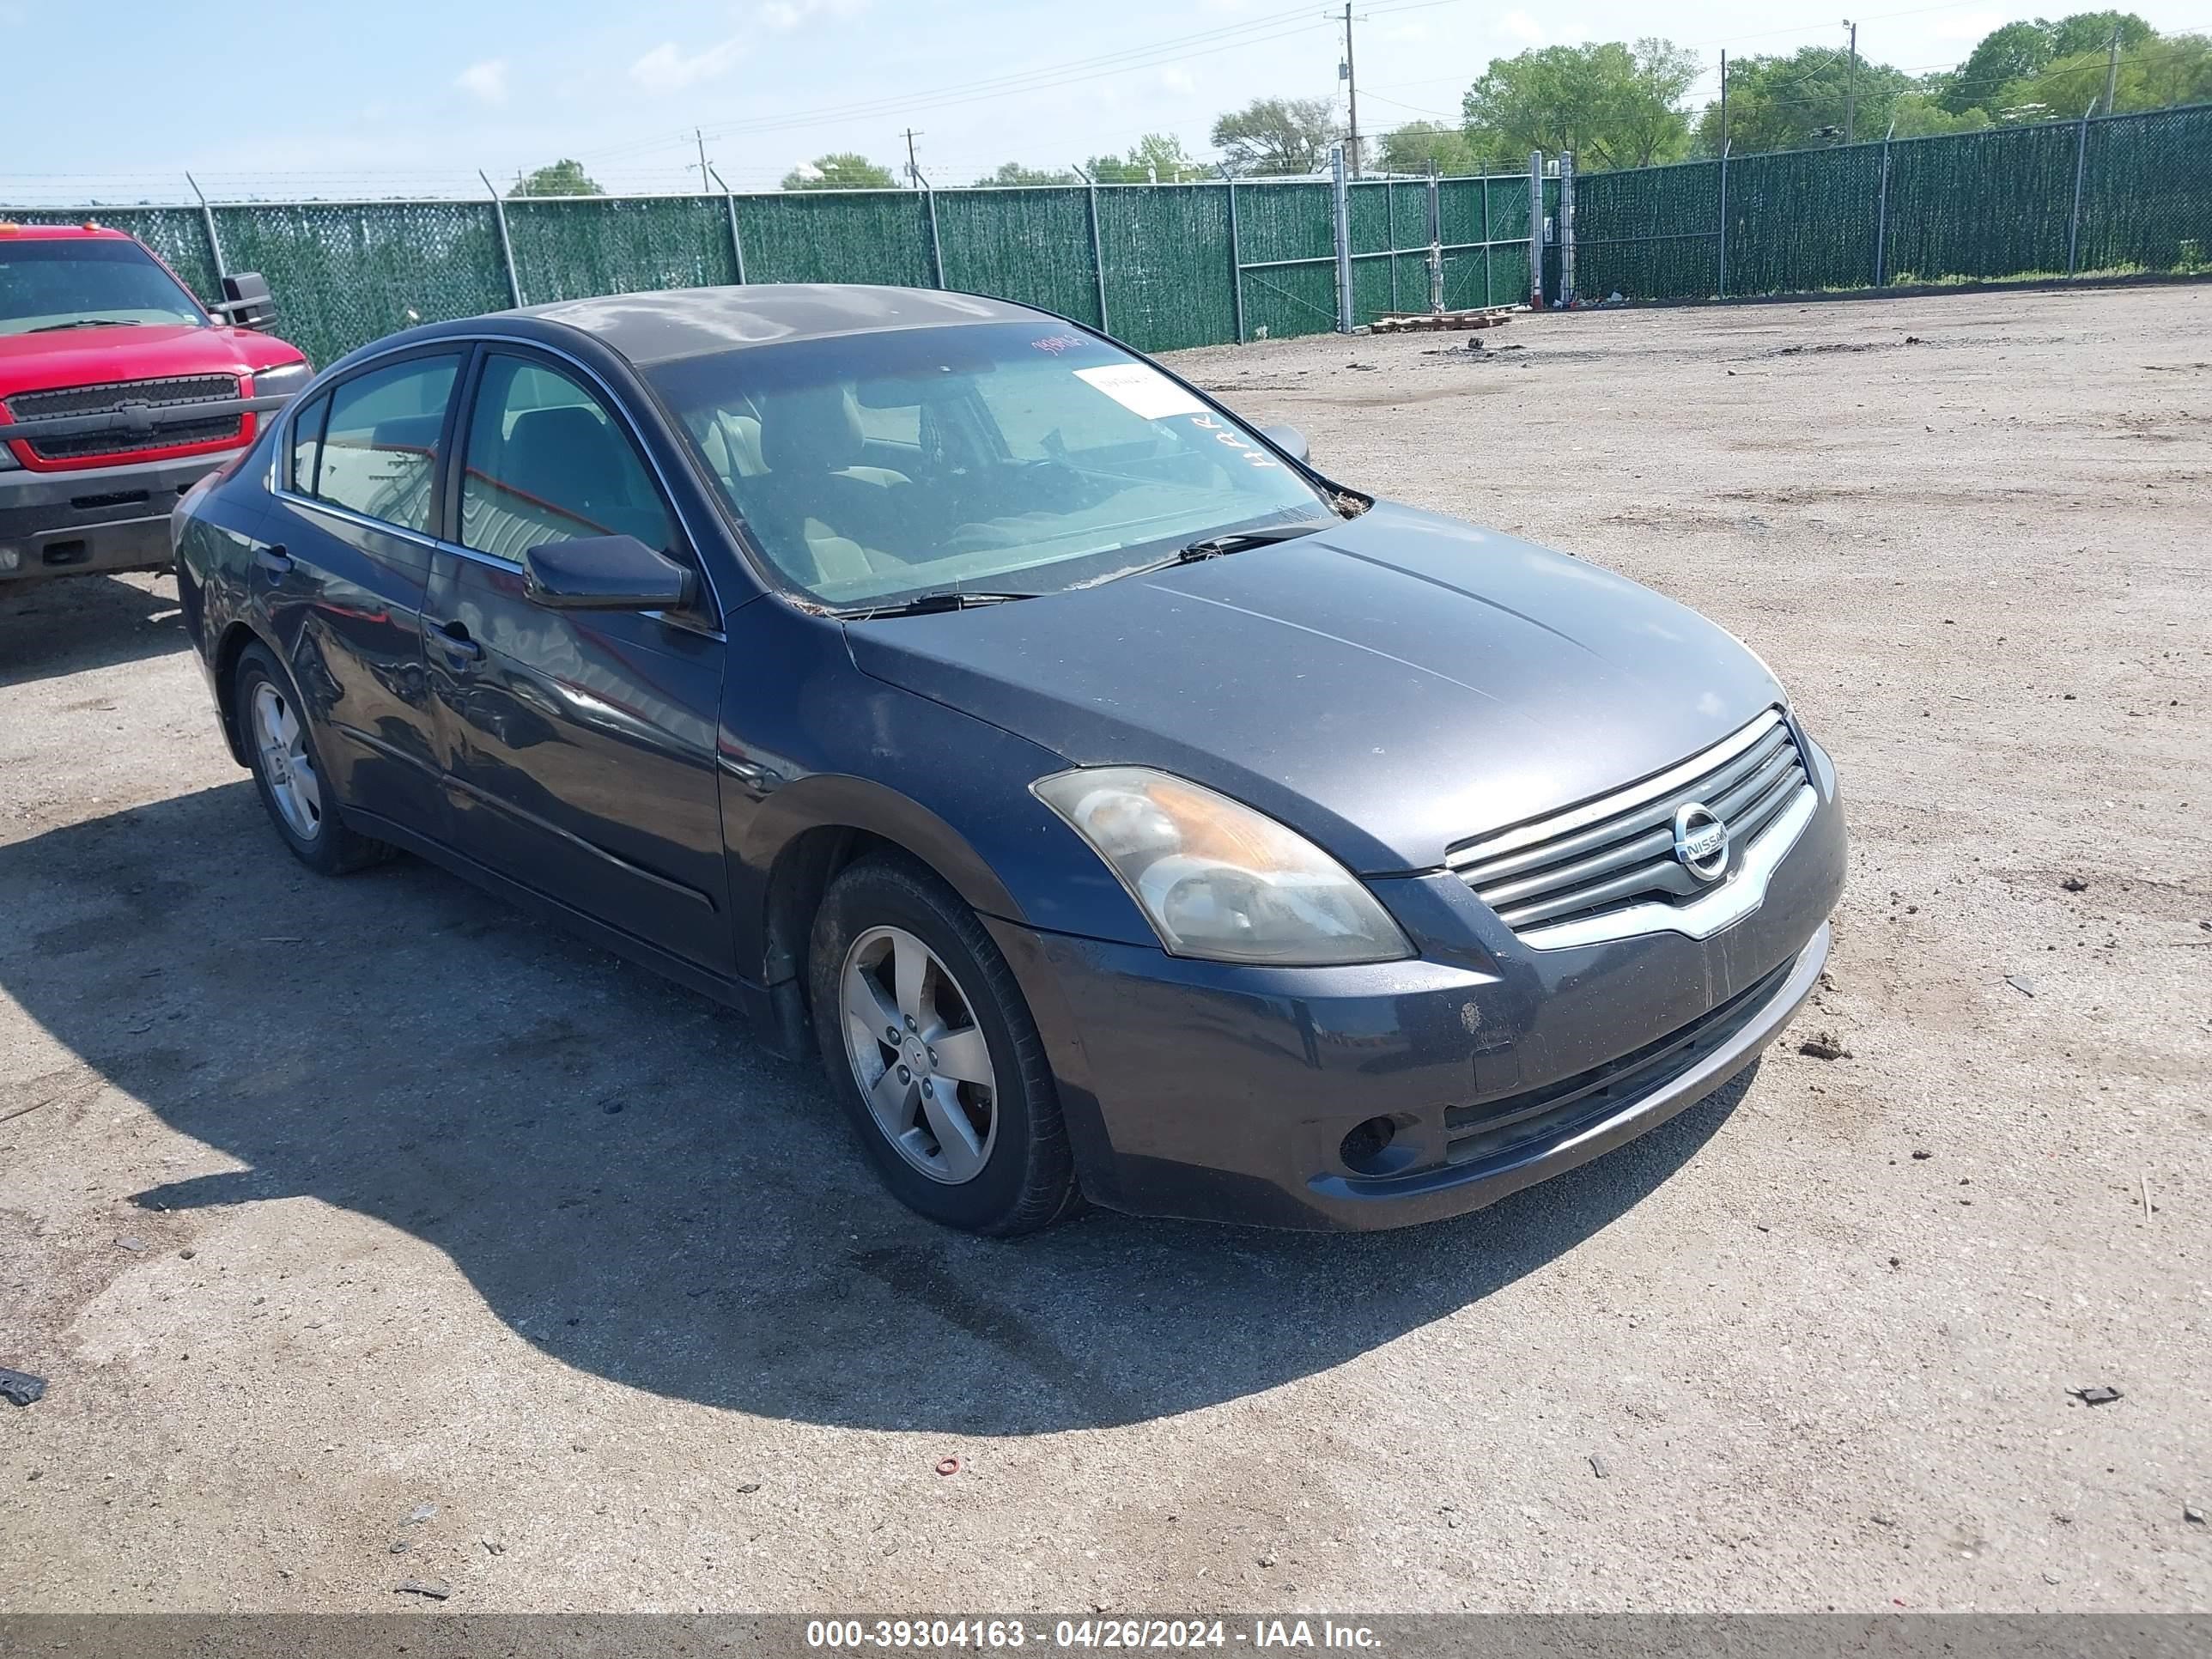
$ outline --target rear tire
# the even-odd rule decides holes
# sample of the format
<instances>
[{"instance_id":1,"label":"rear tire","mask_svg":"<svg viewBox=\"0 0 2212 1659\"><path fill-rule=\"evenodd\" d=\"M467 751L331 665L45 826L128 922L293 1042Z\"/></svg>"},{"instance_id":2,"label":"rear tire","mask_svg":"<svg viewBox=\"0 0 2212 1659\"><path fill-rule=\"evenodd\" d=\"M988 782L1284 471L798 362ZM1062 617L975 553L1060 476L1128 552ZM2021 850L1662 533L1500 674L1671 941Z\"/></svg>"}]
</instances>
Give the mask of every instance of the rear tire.
<instances>
[{"instance_id":1,"label":"rear tire","mask_svg":"<svg viewBox=\"0 0 2212 1659\"><path fill-rule=\"evenodd\" d=\"M319 874L337 877L383 860L392 850L384 843L360 835L343 823L309 722L292 684L264 647L253 644L242 652L233 675L233 708L262 803L280 837L296 858Z\"/></svg>"},{"instance_id":2,"label":"rear tire","mask_svg":"<svg viewBox=\"0 0 2212 1659\"><path fill-rule=\"evenodd\" d=\"M887 1187L908 1206L944 1224L986 1235L1011 1236L1040 1230L1074 1212L1082 1204L1056 1091L1041 1040L1012 971L974 912L934 876L902 859L878 854L853 864L831 882L816 916L809 951L810 1005L823 1060L865 1149Z\"/></svg>"}]
</instances>

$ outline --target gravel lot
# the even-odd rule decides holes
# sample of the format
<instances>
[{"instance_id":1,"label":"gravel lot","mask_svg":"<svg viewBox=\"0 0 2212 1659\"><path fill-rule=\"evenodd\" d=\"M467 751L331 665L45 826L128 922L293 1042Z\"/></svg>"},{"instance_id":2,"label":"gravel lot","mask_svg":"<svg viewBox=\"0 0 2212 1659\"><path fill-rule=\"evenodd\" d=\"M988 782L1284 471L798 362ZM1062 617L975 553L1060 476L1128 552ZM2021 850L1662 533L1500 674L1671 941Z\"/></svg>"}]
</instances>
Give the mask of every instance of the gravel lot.
<instances>
[{"instance_id":1,"label":"gravel lot","mask_svg":"<svg viewBox=\"0 0 2212 1659\"><path fill-rule=\"evenodd\" d=\"M87 580L0 597L0 1363L50 1377L43 1401L0 1410L0 1608L398 1609L403 1579L446 1581L449 1611L591 1609L2209 1608L2212 1487L2212 288L2148 289L1520 319L1472 357L1455 335L1288 342L1187 354L1181 364L1256 418L1297 422L1342 477L1571 550L1701 606L1774 662L1842 769L1856 840L1831 984L1747 1084L1627 1150L1462 1222L1369 1238L1280 1236L1098 1216L1016 1245L948 1236L892 1206L839 1134L815 1073L764 1055L730 1018L410 861L330 884L289 862L221 744L165 579ZM1796 1047L1826 1029L1851 1057L1824 1063Z\"/></svg>"}]
</instances>

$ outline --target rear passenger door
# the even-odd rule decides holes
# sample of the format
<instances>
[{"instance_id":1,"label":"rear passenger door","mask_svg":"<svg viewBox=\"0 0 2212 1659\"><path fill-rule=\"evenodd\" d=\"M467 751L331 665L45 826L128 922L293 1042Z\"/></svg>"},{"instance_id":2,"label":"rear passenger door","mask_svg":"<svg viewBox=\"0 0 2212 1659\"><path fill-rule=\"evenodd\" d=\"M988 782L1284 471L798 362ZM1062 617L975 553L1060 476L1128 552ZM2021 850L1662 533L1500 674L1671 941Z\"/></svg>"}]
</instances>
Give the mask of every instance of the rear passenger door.
<instances>
[{"instance_id":1,"label":"rear passenger door","mask_svg":"<svg viewBox=\"0 0 2212 1659\"><path fill-rule=\"evenodd\" d=\"M724 646L703 571L695 613L562 611L538 605L526 595L521 560L531 546L623 533L697 568L697 560L625 419L581 369L521 348L483 350L447 477L454 498L426 607L427 656L457 848L492 870L689 962L726 974L733 967L715 757Z\"/></svg>"},{"instance_id":2,"label":"rear passenger door","mask_svg":"<svg viewBox=\"0 0 2212 1659\"><path fill-rule=\"evenodd\" d=\"M332 384L294 411L275 461L278 484L248 579L319 733L325 767L344 805L427 836L441 836L445 820L436 736L423 674L422 614L441 504L439 463L466 349L449 347L380 360Z\"/></svg>"}]
</instances>

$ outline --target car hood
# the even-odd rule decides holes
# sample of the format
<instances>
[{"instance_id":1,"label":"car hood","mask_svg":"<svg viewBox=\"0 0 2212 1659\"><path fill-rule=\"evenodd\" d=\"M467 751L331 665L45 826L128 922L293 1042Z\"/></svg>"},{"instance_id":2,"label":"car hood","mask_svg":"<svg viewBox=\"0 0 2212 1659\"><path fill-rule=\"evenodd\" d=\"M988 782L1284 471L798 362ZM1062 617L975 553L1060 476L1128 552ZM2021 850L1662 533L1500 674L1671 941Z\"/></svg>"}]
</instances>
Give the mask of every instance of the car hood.
<instances>
[{"instance_id":1,"label":"car hood","mask_svg":"<svg viewBox=\"0 0 2212 1659\"><path fill-rule=\"evenodd\" d=\"M1724 630L1676 602L1601 568L1496 532L1387 502L1343 525L1286 542L1022 603L848 625L846 637L862 672L975 714L1081 764L1144 763L1206 784L1297 828L1363 875L1437 867L1451 845L1604 793L1662 769L1725 737L1784 695L1757 658Z\"/></svg>"},{"instance_id":2,"label":"car hood","mask_svg":"<svg viewBox=\"0 0 2212 1659\"><path fill-rule=\"evenodd\" d=\"M283 340L252 331L221 325L148 324L76 329L43 333L0 335L0 398L21 392L138 380L216 374L245 374L301 360L301 352Z\"/></svg>"}]
</instances>

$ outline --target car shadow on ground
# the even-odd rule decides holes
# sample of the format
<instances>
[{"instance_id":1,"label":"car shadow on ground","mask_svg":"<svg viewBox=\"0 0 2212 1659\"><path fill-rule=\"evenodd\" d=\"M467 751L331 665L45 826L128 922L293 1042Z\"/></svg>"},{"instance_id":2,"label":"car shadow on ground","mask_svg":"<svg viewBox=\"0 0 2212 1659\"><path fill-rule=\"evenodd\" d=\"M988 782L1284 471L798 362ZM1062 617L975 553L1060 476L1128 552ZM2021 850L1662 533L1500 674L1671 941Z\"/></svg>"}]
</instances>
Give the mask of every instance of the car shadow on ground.
<instances>
[{"instance_id":1,"label":"car shadow on ground","mask_svg":"<svg viewBox=\"0 0 2212 1659\"><path fill-rule=\"evenodd\" d=\"M1140 1420L1218 1403L1328 1369L1475 1302L1574 1248L1669 1177L1725 1120L1749 1078L1629 1147L1469 1218L1407 1231L1356 1237L1274 1233L1093 1213L1045 1235L1006 1243L953 1235L904 1212L877 1186L816 1069L768 1055L738 1017L542 925L425 864L404 860L341 882L312 877L282 852L244 781L0 847L0 986L79 1057L173 1127L244 1167L144 1187L137 1201L174 1212L316 1199L363 1212L437 1247L510 1328L564 1364L667 1396L789 1419L872 1428L1014 1435Z\"/></svg>"},{"instance_id":2,"label":"car shadow on ground","mask_svg":"<svg viewBox=\"0 0 2212 1659\"><path fill-rule=\"evenodd\" d=\"M155 579L143 575L126 581L97 575L0 585L0 685L21 684L187 650L191 645L181 623L173 575L165 574Z\"/></svg>"}]
</instances>

